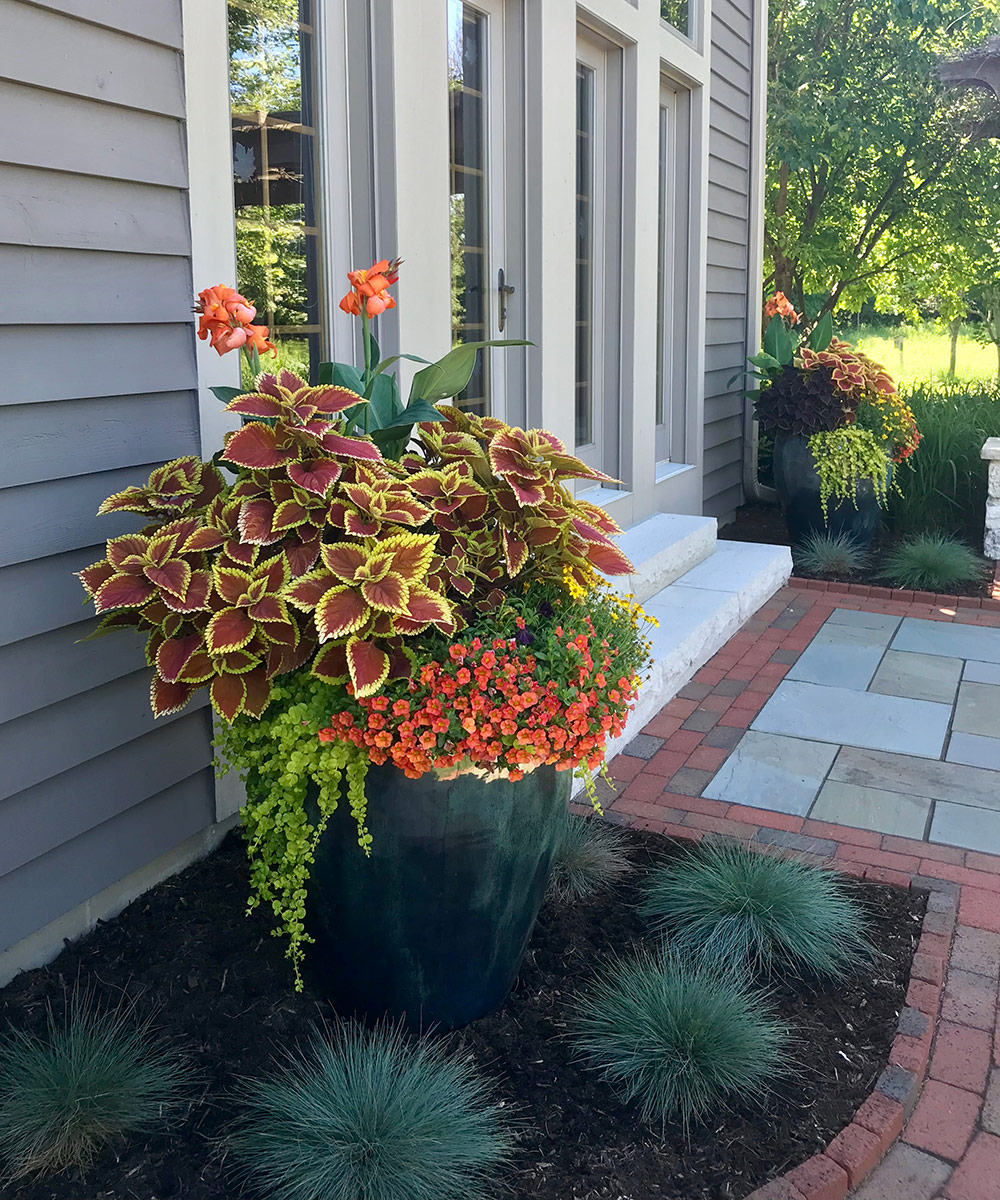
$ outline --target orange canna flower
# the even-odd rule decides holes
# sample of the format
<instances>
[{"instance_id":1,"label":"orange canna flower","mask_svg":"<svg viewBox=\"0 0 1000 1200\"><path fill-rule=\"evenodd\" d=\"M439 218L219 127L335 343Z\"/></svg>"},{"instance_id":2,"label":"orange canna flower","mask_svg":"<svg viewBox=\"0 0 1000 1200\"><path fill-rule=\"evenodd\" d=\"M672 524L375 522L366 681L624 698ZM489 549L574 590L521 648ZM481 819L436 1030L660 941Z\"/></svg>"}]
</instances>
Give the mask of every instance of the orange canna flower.
<instances>
[{"instance_id":1,"label":"orange canna flower","mask_svg":"<svg viewBox=\"0 0 1000 1200\"><path fill-rule=\"evenodd\" d=\"M765 315L769 318L779 315L788 320L793 324L798 324L801 318L783 292L778 291L765 303Z\"/></svg>"},{"instance_id":2,"label":"orange canna flower","mask_svg":"<svg viewBox=\"0 0 1000 1200\"><path fill-rule=\"evenodd\" d=\"M201 340L210 339L210 343L220 356L233 350L242 348L248 344L261 353L270 350L276 357L277 349L268 339L268 327L251 325L257 309L233 288L219 284L200 292L194 311L200 315L197 335Z\"/></svg>"},{"instance_id":3,"label":"orange canna flower","mask_svg":"<svg viewBox=\"0 0 1000 1200\"><path fill-rule=\"evenodd\" d=\"M380 315L383 311L395 307L395 300L388 292L388 288L397 282L401 258L390 261L384 259L376 262L368 269L357 269L346 273L352 289L341 299L339 306L341 310L351 315L361 315L363 305L369 317Z\"/></svg>"}]
</instances>

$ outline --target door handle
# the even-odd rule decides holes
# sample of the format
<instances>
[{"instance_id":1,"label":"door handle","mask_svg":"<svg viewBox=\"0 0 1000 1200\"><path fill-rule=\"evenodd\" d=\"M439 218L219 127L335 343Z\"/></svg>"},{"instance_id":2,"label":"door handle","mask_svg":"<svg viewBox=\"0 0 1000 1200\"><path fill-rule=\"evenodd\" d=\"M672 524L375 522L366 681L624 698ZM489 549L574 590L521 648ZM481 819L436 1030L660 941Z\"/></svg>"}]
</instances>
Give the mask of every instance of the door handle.
<instances>
[{"instance_id":1,"label":"door handle","mask_svg":"<svg viewBox=\"0 0 1000 1200\"><path fill-rule=\"evenodd\" d=\"M497 288L499 297L498 314L498 331L503 332L505 328L507 316L507 297L515 293L515 287L506 284L504 268L500 268L498 272L498 283Z\"/></svg>"}]
</instances>

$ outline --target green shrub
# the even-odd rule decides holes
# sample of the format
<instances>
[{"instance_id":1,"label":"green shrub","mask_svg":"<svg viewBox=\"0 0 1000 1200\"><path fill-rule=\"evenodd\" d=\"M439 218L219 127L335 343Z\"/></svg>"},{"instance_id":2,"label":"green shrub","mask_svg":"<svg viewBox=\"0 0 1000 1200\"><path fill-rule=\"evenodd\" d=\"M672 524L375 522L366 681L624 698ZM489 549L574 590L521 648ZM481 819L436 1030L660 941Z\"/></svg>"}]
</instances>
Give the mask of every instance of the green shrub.
<instances>
[{"instance_id":1,"label":"green shrub","mask_svg":"<svg viewBox=\"0 0 1000 1200\"><path fill-rule=\"evenodd\" d=\"M513 1142L511 1127L491 1089L468 1059L447 1053L438 1042L409 1040L400 1028L382 1027L371 1030L347 1024L331 1037L316 1036L306 1052L289 1054L273 1077L246 1083L241 1096L244 1109L229 1138L229 1146L255 1192L272 1200L458 1200L487 1195L495 1172L509 1157Z\"/></svg>"},{"instance_id":2,"label":"green shrub","mask_svg":"<svg viewBox=\"0 0 1000 1200\"><path fill-rule=\"evenodd\" d=\"M644 952L633 958L611 962L577 1005L573 1035L578 1054L627 1100L639 1103L644 1121L665 1121L680 1118L685 1127L729 1101L760 1101L774 1077L788 1069L789 1027L772 1015L742 975L717 973L710 966L667 953Z\"/></svg>"},{"instance_id":3,"label":"green shrub","mask_svg":"<svg viewBox=\"0 0 1000 1200\"><path fill-rule=\"evenodd\" d=\"M50 1010L46 1034L39 1036L14 1029L0 1038L0 1161L8 1179L45 1175L71 1167L86 1167L103 1147L123 1135L160 1127L182 1101L193 1077L178 1054L151 1033L148 1023L136 1020L128 1010L100 1011L88 996L72 998L64 1018L57 1022Z\"/></svg>"},{"instance_id":4,"label":"green shrub","mask_svg":"<svg viewBox=\"0 0 1000 1200\"><path fill-rule=\"evenodd\" d=\"M796 569L810 576L841 578L857 574L870 564L870 556L850 535L843 533L836 535L824 532L816 532L807 537L800 546L792 548Z\"/></svg>"},{"instance_id":5,"label":"green shrub","mask_svg":"<svg viewBox=\"0 0 1000 1200\"><path fill-rule=\"evenodd\" d=\"M739 844L720 843L700 846L696 851L663 864L650 873L640 911L668 934L671 945L727 967L789 971L841 979L874 955L861 908L847 893L838 874L795 860L751 850Z\"/></svg>"},{"instance_id":6,"label":"green shrub","mask_svg":"<svg viewBox=\"0 0 1000 1200\"><path fill-rule=\"evenodd\" d=\"M576 902L587 898L618 881L631 870L625 839L617 829L599 818L573 816L568 811L558 839L549 886L550 895L560 902Z\"/></svg>"},{"instance_id":7,"label":"green shrub","mask_svg":"<svg viewBox=\"0 0 1000 1200\"><path fill-rule=\"evenodd\" d=\"M951 534L977 544L982 535L986 494L986 468L979 454L986 437L1000 435L1000 390L990 384L949 385L916 385L904 393L921 433L921 442L908 463L895 468L903 495L890 490L888 516L891 527L899 533L943 532Z\"/></svg>"},{"instance_id":8,"label":"green shrub","mask_svg":"<svg viewBox=\"0 0 1000 1200\"><path fill-rule=\"evenodd\" d=\"M883 577L896 588L945 592L983 578L984 570L983 561L967 546L953 537L939 534L926 533L913 536L898 544L887 554L882 567Z\"/></svg>"}]
</instances>

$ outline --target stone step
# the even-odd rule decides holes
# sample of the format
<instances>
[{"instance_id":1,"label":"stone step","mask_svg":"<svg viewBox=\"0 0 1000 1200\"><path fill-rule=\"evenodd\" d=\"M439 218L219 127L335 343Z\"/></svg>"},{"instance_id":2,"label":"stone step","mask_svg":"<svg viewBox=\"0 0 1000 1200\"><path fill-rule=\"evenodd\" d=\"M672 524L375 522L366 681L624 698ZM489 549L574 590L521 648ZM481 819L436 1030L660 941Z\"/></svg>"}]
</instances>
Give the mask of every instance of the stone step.
<instances>
[{"instance_id":1,"label":"stone step","mask_svg":"<svg viewBox=\"0 0 1000 1200\"><path fill-rule=\"evenodd\" d=\"M678 514L658 513L624 532L616 541L621 550L628 556L636 569L633 575L613 578L610 582L619 595L633 594L642 604L711 556L716 546L717 523L715 518Z\"/></svg>"},{"instance_id":2,"label":"stone step","mask_svg":"<svg viewBox=\"0 0 1000 1200\"><path fill-rule=\"evenodd\" d=\"M718 541L713 554L642 603L645 610L660 623L651 632L654 664L623 734L608 745L608 761L621 750L776 591L786 584L793 565L788 547L753 543Z\"/></svg>"}]
</instances>

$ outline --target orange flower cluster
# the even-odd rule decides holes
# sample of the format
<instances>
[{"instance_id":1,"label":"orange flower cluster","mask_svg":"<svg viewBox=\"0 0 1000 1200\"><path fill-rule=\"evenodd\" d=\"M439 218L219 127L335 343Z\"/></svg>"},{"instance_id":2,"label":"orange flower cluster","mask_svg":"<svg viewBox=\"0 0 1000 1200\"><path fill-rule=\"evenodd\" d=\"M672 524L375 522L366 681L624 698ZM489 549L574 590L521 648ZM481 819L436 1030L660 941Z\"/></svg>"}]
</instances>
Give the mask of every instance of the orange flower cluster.
<instances>
[{"instance_id":1,"label":"orange flower cluster","mask_svg":"<svg viewBox=\"0 0 1000 1200\"><path fill-rule=\"evenodd\" d=\"M793 324L799 323L801 318L783 292L777 291L765 304L765 315L769 318L779 315Z\"/></svg>"},{"instance_id":2,"label":"orange flower cluster","mask_svg":"<svg viewBox=\"0 0 1000 1200\"><path fill-rule=\"evenodd\" d=\"M259 354L269 350L277 354L275 346L268 339L268 327L252 325L257 310L250 302L233 288L220 284L200 292L194 311L200 315L197 336L203 340L209 337L211 345L220 356L232 350L248 346L256 350Z\"/></svg>"},{"instance_id":3,"label":"orange flower cluster","mask_svg":"<svg viewBox=\"0 0 1000 1200\"><path fill-rule=\"evenodd\" d=\"M346 740L365 750L376 766L390 761L412 779L435 768L472 767L489 771L506 770L512 780L522 778L526 768L546 764L563 771L585 763L593 771L603 763L606 740L621 733L638 688L638 680L614 673L618 649L602 638L598 645L590 618L585 616L583 633L556 627L555 635L576 665L568 680L539 682L537 658L514 639L496 639L487 647L479 637L450 647L448 662L428 662L419 667L396 700L384 694L363 698L331 717L330 727L318 731L320 742Z\"/></svg>"},{"instance_id":4,"label":"orange flower cluster","mask_svg":"<svg viewBox=\"0 0 1000 1200\"><path fill-rule=\"evenodd\" d=\"M380 315L384 311L395 307L395 301L387 289L398 281L398 270L402 260L398 259L391 261L384 259L376 262L368 269L358 269L346 273L352 289L341 299L339 306L342 311L355 316L362 315L362 306L369 317Z\"/></svg>"}]
</instances>

